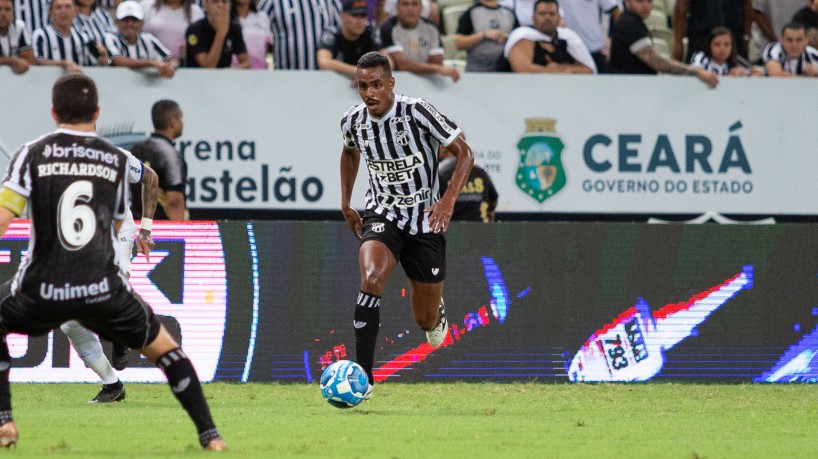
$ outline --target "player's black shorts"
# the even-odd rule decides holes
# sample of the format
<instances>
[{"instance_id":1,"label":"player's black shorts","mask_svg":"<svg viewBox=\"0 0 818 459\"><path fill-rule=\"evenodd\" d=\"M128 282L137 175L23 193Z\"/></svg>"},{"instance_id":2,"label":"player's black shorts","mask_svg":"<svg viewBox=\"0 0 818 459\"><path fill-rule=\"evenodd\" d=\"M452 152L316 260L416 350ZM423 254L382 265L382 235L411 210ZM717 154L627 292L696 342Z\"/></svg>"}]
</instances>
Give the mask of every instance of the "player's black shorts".
<instances>
[{"instance_id":1,"label":"player's black shorts","mask_svg":"<svg viewBox=\"0 0 818 459\"><path fill-rule=\"evenodd\" d=\"M129 291L123 286L112 290L109 298L99 302L88 302L84 299L65 301L48 301L36 300L23 293L11 294L11 280L0 285L0 324L6 331L35 336L42 335L70 320L75 320L105 339L119 343L134 349L141 349L154 340L159 333L160 325L152 310L136 293Z\"/></svg>"},{"instance_id":2,"label":"player's black shorts","mask_svg":"<svg viewBox=\"0 0 818 459\"><path fill-rule=\"evenodd\" d=\"M402 266L407 276L411 279L427 283L439 283L445 279L446 271L446 243L443 234L423 234L413 235L403 231L391 222L377 214L367 211L364 216L364 223L362 243L368 240L376 240L385 244Z\"/></svg>"}]
</instances>

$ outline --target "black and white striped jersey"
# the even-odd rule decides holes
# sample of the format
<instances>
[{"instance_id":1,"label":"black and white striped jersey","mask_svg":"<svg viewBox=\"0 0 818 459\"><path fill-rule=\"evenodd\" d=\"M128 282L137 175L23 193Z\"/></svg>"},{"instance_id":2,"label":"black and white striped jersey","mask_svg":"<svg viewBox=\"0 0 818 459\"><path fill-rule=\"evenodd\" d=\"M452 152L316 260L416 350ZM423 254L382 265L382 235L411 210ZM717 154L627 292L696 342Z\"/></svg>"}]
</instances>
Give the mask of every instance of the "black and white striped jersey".
<instances>
[{"instance_id":1,"label":"black and white striped jersey","mask_svg":"<svg viewBox=\"0 0 818 459\"><path fill-rule=\"evenodd\" d=\"M769 44L765 49L762 58L764 64L770 61L776 61L780 63L784 71L797 75L803 75L805 65L818 65L818 50L808 45L798 58L790 58L787 54L780 42L774 42Z\"/></svg>"},{"instance_id":2,"label":"black and white striped jersey","mask_svg":"<svg viewBox=\"0 0 818 459\"><path fill-rule=\"evenodd\" d=\"M341 125L345 148L359 150L367 166L369 177L369 188L366 194L366 209L375 212L411 234L431 233L428 220L429 215L423 211L439 200L438 167L438 146L451 144L461 132L458 126L424 100L395 94L395 104L382 118L373 118L364 103L351 108L342 116Z\"/></svg>"},{"instance_id":3,"label":"black and white striped jersey","mask_svg":"<svg viewBox=\"0 0 818 459\"><path fill-rule=\"evenodd\" d=\"M52 299L49 292L62 291L62 299L71 300L95 295L88 294L129 285L118 265L114 219L124 219L128 210L129 182L142 175L143 164L127 152L116 147L93 133L59 129L54 132L22 146L11 159L2 186L27 199L32 222L28 254L20 266L12 284L12 291L16 293L22 291L33 298ZM96 269L82 269L91 265Z\"/></svg>"},{"instance_id":4,"label":"black and white striped jersey","mask_svg":"<svg viewBox=\"0 0 818 459\"><path fill-rule=\"evenodd\" d=\"M86 44L89 40L78 28L72 27L71 32L69 36L65 36L60 33L51 25L48 25L43 28L34 31L32 38L33 46L35 55L38 60L69 60L80 66L88 66L95 65L96 61L87 49Z\"/></svg>"},{"instance_id":5,"label":"black and white striped jersey","mask_svg":"<svg viewBox=\"0 0 818 459\"><path fill-rule=\"evenodd\" d=\"M43 27L51 22L49 15L49 0L13 0L14 4L15 19L23 21L26 25L29 31L32 32Z\"/></svg>"},{"instance_id":6,"label":"black and white striped jersey","mask_svg":"<svg viewBox=\"0 0 818 459\"><path fill-rule=\"evenodd\" d=\"M104 44L105 35L109 33L117 33L118 30L110 14L105 10L101 8L95 8L90 15L77 14L74 20L74 27L80 30L89 38L99 44Z\"/></svg>"},{"instance_id":7,"label":"black and white striped jersey","mask_svg":"<svg viewBox=\"0 0 818 459\"><path fill-rule=\"evenodd\" d=\"M9 25L6 35L0 35L0 56L11 57L18 57L20 52L32 48L31 34L23 21L19 20L13 20Z\"/></svg>"},{"instance_id":8,"label":"black and white striped jersey","mask_svg":"<svg viewBox=\"0 0 818 459\"><path fill-rule=\"evenodd\" d=\"M257 8L269 16L273 39L274 50L273 51L274 65L275 69L289 69L312 70L318 69L316 55L320 42L320 37L324 29L331 26L340 27L341 0L262 0Z\"/></svg>"},{"instance_id":9,"label":"black and white striped jersey","mask_svg":"<svg viewBox=\"0 0 818 459\"><path fill-rule=\"evenodd\" d=\"M691 66L699 67L712 72L717 75L728 75L730 68L729 63L719 64L714 61L703 51L698 51L691 56L691 60L690 62Z\"/></svg>"},{"instance_id":10,"label":"black and white striped jersey","mask_svg":"<svg viewBox=\"0 0 818 459\"><path fill-rule=\"evenodd\" d=\"M156 37L149 33L139 33L136 41L133 45L129 43L118 33L114 34L107 34L105 40L105 45L112 61L115 61L117 57L124 57L141 60L164 62L172 57L168 49L163 45L159 41Z\"/></svg>"}]
</instances>

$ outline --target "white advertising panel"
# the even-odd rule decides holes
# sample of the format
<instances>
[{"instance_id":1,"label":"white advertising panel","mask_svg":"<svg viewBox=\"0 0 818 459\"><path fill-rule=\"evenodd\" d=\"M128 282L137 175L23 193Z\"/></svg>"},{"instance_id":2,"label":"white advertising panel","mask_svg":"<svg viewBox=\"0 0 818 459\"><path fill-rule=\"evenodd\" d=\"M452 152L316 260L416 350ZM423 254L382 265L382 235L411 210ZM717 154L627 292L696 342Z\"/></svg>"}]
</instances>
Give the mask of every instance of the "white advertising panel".
<instances>
[{"instance_id":1,"label":"white advertising panel","mask_svg":"<svg viewBox=\"0 0 818 459\"><path fill-rule=\"evenodd\" d=\"M397 71L396 92L426 99L462 126L475 153L476 163L487 169L499 191L499 212L650 213L814 214L817 208L818 188L811 183L815 152L812 122L818 87L813 80L773 79L723 79L715 91L690 77L562 76L467 74L457 83L438 77L423 78ZM179 102L185 112L185 132L176 144L189 166L188 196L190 208L336 210L340 202L339 157L342 146L339 125L341 114L360 99L347 79L329 72L259 72L182 70L170 81L123 69L87 69L99 86L101 111L98 130L117 144L127 145L151 132L150 107L157 99L170 98ZM0 146L8 155L21 144L54 128L50 115L50 86L61 73L53 69L33 69L23 76L13 76L7 68L1 68ZM362 207L366 164L361 164L354 203Z\"/></svg>"}]
</instances>

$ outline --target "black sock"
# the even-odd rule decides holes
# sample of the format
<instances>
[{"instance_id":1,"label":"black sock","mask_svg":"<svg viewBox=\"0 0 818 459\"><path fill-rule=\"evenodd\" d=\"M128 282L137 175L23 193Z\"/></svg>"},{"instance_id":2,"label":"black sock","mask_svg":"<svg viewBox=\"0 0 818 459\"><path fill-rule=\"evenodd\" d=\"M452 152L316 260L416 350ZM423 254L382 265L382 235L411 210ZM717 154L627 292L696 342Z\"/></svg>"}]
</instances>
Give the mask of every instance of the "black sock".
<instances>
[{"instance_id":1,"label":"black sock","mask_svg":"<svg viewBox=\"0 0 818 459\"><path fill-rule=\"evenodd\" d=\"M372 295L361 291L358 296L354 314L354 328L356 340L356 355L357 363L361 365L367 373L370 384L374 384L373 368L375 348L380 325L379 310L380 296Z\"/></svg>"},{"instance_id":2,"label":"black sock","mask_svg":"<svg viewBox=\"0 0 818 459\"><path fill-rule=\"evenodd\" d=\"M213 422L209 408L204 396L201 384L192 363L179 347L168 352L159 358L157 365L165 374L172 391L191 418L196 426L200 442L204 447L211 439L220 438Z\"/></svg>"},{"instance_id":3,"label":"black sock","mask_svg":"<svg viewBox=\"0 0 818 459\"><path fill-rule=\"evenodd\" d=\"M12 415L11 399L9 379L9 373L11 360L5 334L0 341L0 425L4 424L13 420Z\"/></svg>"}]
</instances>

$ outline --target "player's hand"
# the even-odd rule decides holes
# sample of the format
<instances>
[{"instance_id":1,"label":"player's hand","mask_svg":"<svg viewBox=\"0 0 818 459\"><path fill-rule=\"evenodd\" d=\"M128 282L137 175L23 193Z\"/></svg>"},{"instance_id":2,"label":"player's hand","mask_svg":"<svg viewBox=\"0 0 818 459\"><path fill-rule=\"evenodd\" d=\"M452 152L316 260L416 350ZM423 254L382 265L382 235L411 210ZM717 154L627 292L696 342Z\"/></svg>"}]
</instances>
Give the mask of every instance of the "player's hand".
<instances>
[{"instance_id":1,"label":"player's hand","mask_svg":"<svg viewBox=\"0 0 818 459\"><path fill-rule=\"evenodd\" d=\"M29 68L29 64L26 60L19 58L13 58L10 65L12 70L15 74L21 74L26 72Z\"/></svg>"},{"instance_id":2,"label":"player's hand","mask_svg":"<svg viewBox=\"0 0 818 459\"><path fill-rule=\"evenodd\" d=\"M146 260L150 262L149 256L150 252L155 246L155 244L151 237L150 230L140 229L136 243L137 243L137 249L138 253L142 253L146 256Z\"/></svg>"},{"instance_id":3,"label":"player's hand","mask_svg":"<svg viewBox=\"0 0 818 459\"><path fill-rule=\"evenodd\" d=\"M712 72L702 69L698 71L696 76L702 81L708 85L711 89L716 88L718 84L718 77Z\"/></svg>"},{"instance_id":4,"label":"player's hand","mask_svg":"<svg viewBox=\"0 0 818 459\"><path fill-rule=\"evenodd\" d=\"M436 234L443 233L447 230L453 213L454 202L443 199L434 204L424 211L425 212L430 213L429 219L429 223L431 231Z\"/></svg>"},{"instance_id":5,"label":"player's hand","mask_svg":"<svg viewBox=\"0 0 818 459\"><path fill-rule=\"evenodd\" d=\"M363 222L358 212L354 209L350 207L345 207L347 208L342 208L343 215L349 227L357 239L361 240L363 235L362 232L363 226Z\"/></svg>"}]
</instances>

